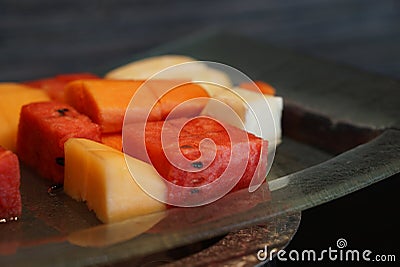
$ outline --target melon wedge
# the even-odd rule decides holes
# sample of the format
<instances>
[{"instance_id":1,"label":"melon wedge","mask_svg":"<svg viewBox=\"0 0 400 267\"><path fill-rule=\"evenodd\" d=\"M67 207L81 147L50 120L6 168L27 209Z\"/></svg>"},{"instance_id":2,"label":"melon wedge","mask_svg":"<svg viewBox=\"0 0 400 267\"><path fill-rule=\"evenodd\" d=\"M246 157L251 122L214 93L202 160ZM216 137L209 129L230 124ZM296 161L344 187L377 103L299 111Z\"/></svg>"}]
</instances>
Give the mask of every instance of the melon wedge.
<instances>
[{"instance_id":1,"label":"melon wedge","mask_svg":"<svg viewBox=\"0 0 400 267\"><path fill-rule=\"evenodd\" d=\"M215 83L226 87L231 88L233 84L229 76L223 71L210 67L206 63L184 55L173 55L168 55L154 56L132 62L109 71L105 76L105 78L110 79L131 80L138 79L143 80L151 78L152 79L182 79L194 81L202 81ZM214 85L205 83L200 84L207 90L213 90ZM192 62L189 64L184 64L184 63Z\"/></svg>"},{"instance_id":2,"label":"melon wedge","mask_svg":"<svg viewBox=\"0 0 400 267\"><path fill-rule=\"evenodd\" d=\"M125 116L128 108L128 120L136 122L148 117L148 121L156 121L164 118L177 106L186 101L201 98L201 99L189 105L183 105L178 115L193 116L198 115L207 103L208 93L200 86L193 83L184 83L180 85L183 81L177 80L155 80L150 82L125 80L81 80L70 83L65 89L65 95L66 101L80 112L86 115L96 123L100 125L103 133L112 133L121 132ZM129 104L134 95L136 100L133 104ZM168 93L164 94L169 89Z\"/></svg>"},{"instance_id":3,"label":"melon wedge","mask_svg":"<svg viewBox=\"0 0 400 267\"><path fill-rule=\"evenodd\" d=\"M64 191L73 198L79 201L85 201L89 209L94 211L96 215L102 222L107 223L121 221L135 216L142 215L164 210L166 209L166 204L154 199L142 190L130 173L123 153L107 146L90 140L78 138L71 138L65 144L65 168ZM162 179L157 173L151 165L134 158L126 156L126 160L128 161L130 168L135 168L136 174L146 178L146 187L150 186L159 193L158 196L167 194L167 189Z\"/></svg>"},{"instance_id":4,"label":"melon wedge","mask_svg":"<svg viewBox=\"0 0 400 267\"><path fill-rule=\"evenodd\" d=\"M270 145L278 145L281 141L282 136L281 125L281 119L283 107L283 101L282 97L272 95L254 91L247 88L235 87L230 90L219 88L214 88L208 91L213 101L209 101L203 110L202 115L210 116L221 121L245 130L250 133L269 141Z\"/></svg>"},{"instance_id":5,"label":"melon wedge","mask_svg":"<svg viewBox=\"0 0 400 267\"><path fill-rule=\"evenodd\" d=\"M68 73L64 74L60 74L53 77L44 78L40 79L23 82L23 84L27 85L34 88L40 88L44 90L52 100L60 102L65 104L64 90L65 86L70 82L77 80L84 79L99 79L99 76L89 73Z\"/></svg>"},{"instance_id":6,"label":"melon wedge","mask_svg":"<svg viewBox=\"0 0 400 267\"><path fill-rule=\"evenodd\" d=\"M157 56L146 58L129 63L112 70L105 75L106 78L111 79L147 79L166 68L179 64L196 61L194 58L189 57L181 55L164 55L162 56ZM169 73L169 76L163 78L171 79L175 79L190 78L194 73L203 71L207 67L199 64L195 66L195 68L188 69L186 72L175 72Z\"/></svg>"},{"instance_id":7,"label":"melon wedge","mask_svg":"<svg viewBox=\"0 0 400 267\"><path fill-rule=\"evenodd\" d=\"M109 134L103 134L101 138L101 143L113 148L119 151L123 151L122 138L122 133L111 133Z\"/></svg>"},{"instance_id":8,"label":"melon wedge","mask_svg":"<svg viewBox=\"0 0 400 267\"><path fill-rule=\"evenodd\" d=\"M33 102L46 101L50 100L46 93L40 89L36 89L23 85L16 83L0 83L0 145L14 152L16 151L16 143L17 133L21 107L26 104Z\"/></svg>"}]
</instances>

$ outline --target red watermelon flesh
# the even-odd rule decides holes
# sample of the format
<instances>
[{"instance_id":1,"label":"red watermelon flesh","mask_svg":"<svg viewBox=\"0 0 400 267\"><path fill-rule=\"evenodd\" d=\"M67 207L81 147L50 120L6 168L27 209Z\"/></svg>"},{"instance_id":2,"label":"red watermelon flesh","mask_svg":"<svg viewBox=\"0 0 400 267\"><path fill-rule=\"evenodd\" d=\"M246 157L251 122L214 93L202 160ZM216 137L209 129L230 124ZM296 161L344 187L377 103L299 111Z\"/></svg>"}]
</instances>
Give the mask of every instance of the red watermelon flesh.
<instances>
[{"instance_id":1,"label":"red watermelon flesh","mask_svg":"<svg viewBox=\"0 0 400 267\"><path fill-rule=\"evenodd\" d=\"M148 158L143 150L143 136L140 132L143 126L132 124L124 126L124 152L132 156L152 164L162 177L173 184L186 187L197 187L207 185L221 178L226 180L222 184L227 186L236 178L241 180L234 186L233 191L248 187L254 176L260 184L264 179L266 174L267 158L267 141L230 125L223 124L211 118L200 117L191 120L184 118L169 120L167 124L163 121L151 122L146 123L145 142ZM177 198L180 194L178 189L169 187L169 198ZM171 139L162 145L161 132L163 132L163 140ZM208 142L204 139L210 139L214 142L215 146ZM231 161L232 166L226 169ZM224 171L228 172L222 178ZM173 141L178 139L179 132L179 141Z\"/></svg>"},{"instance_id":2,"label":"red watermelon flesh","mask_svg":"<svg viewBox=\"0 0 400 267\"><path fill-rule=\"evenodd\" d=\"M4 219L7 220L12 219L21 215L21 199L19 187L20 187L20 179L19 164L17 156L12 152L0 147L0 220Z\"/></svg>"},{"instance_id":3,"label":"red watermelon flesh","mask_svg":"<svg viewBox=\"0 0 400 267\"><path fill-rule=\"evenodd\" d=\"M42 176L57 183L62 183L64 176L64 144L69 138L76 137L91 139L99 142L101 139L100 127L94 123L86 116L79 113L69 105L55 102L38 102L23 106L21 110L20 117L17 140L17 153L21 161L33 168Z\"/></svg>"}]
</instances>

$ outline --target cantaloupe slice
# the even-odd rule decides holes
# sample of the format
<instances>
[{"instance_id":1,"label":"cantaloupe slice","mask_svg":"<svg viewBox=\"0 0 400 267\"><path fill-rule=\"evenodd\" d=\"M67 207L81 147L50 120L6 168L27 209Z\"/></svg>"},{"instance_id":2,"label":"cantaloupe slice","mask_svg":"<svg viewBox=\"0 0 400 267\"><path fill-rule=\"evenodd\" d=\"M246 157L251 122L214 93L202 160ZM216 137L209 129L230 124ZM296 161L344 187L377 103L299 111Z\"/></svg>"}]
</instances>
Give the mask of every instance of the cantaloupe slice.
<instances>
[{"instance_id":1,"label":"cantaloupe slice","mask_svg":"<svg viewBox=\"0 0 400 267\"><path fill-rule=\"evenodd\" d=\"M256 92L260 92L265 95L269 95L274 96L276 93L276 91L274 87L268 83L261 81L256 81L252 82L248 82L242 83L239 85L240 88L245 89Z\"/></svg>"},{"instance_id":2,"label":"cantaloupe slice","mask_svg":"<svg viewBox=\"0 0 400 267\"><path fill-rule=\"evenodd\" d=\"M65 144L65 168L64 191L73 198L80 201L86 201L89 208L94 211L99 219L105 223L115 222L136 216L155 212L165 210L166 204L154 199L142 190L140 186L136 183L129 170L123 153L107 146L90 140L77 138L71 138ZM129 164L130 168L135 168L135 174L146 177L146 182L153 190L157 191L159 196L167 194L167 188L162 179L151 165L136 159L127 156L126 159Z\"/></svg>"},{"instance_id":3,"label":"cantaloupe slice","mask_svg":"<svg viewBox=\"0 0 400 267\"><path fill-rule=\"evenodd\" d=\"M40 88L44 90L52 100L63 103L65 103L64 93L64 89L66 85L70 82L77 80L84 79L100 79L97 75L90 73L67 73L65 74L60 74L53 77L44 78L36 80L32 80L23 82L25 85L36 88Z\"/></svg>"},{"instance_id":4,"label":"cantaloupe slice","mask_svg":"<svg viewBox=\"0 0 400 267\"><path fill-rule=\"evenodd\" d=\"M121 151L123 150L122 141L122 133L121 132L117 133L103 134L101 138L101 143L111 147L119 151Z\"/></svg>"},{"instance_id":5,"label":"cantaloupe slice","mask_svg":"<svg viewBox=\"0 0 400 267\"><path fill-rule=\"evenodd\" d=\"M139 79L143 80L151 78L152 79L183 79L192 81L211 82L229 88L231 88L233 84L230 78L225 72L211 67L206 63L184 55L162 55L160 56L155 56L146 58L132 62L109 71L105 76L108 79L134 80ZM213 90L214 85L205 83L200 84L207 90Z\"/></svg>"},{"instance_id":6,"label":"cantaloupe slice","mask_svg":"<svg viewBox=\"0 0 400 267\"><path fill-rule=\"evenodd\" d=\"M131 99L142 83L142 81L124 81L102 80L81 80L70 83L65 89L65 96L66 102L74 107L80 112L90 117L95 122L101 126L103 132L115 132L121 130L125 112ZM154 102L154 96L150 93L148 97L144 98L143 102L147 101ZM160 115L155 110L154 115L154 119L159 119ZM134 108L141 112L144 107L138 106ZM135 112L136 110L131 111Z\"/></svg>"},{"instance_id":7,"label":"cantaloupe slice","mask_svg":"<svg viewBox=\"0 0 400 267\"><path fill-rule=\"evenodd\" d=\"M174 65L179 64L195 61L195 59L187 56L179 55L164 55L162 56L156 56L143 59L132 62L114 69L107 73L105 77L109 79L147 79L153 75L164 69ZM206 67L198 64L195 69L191 69L184 73L180 72L170 73L168 79L176 79L189 78L193 73L201 71Z\"/></svg>"},{"instance_id":8,"label":"cantaloupe slice","mask_svg":"<svg viewBox=\"0 0 400 267\"><path fill-rule=\"evenodd\" d=\"M125 114L129 106L129 118L130 122L140 121L142 118L146 118L149 112L148 121L156 121L166 117L169 112L176 106L185 101L191 99L208 97L207 93L201 86L191 83L184 83L183 81L171 80L161 80L146 82L144 86L144 81L112 80L105 80L82 80L73 82L68 85L65 90L66 101L82 113L88 116L95 122L101 126L103 133L108 133L121 132ZM187 105L180 111L186 116L199 114L208 101L197 101L195 105ZM133 105L128 105L134 96L140 98ZM174 90L168 92L163 98L164 94L169 88ZM183 82L182 86L174 87ZM143 90L138 91L139 88L143 88Z\"/></svg>"},{"instance_id":9,"label":"cantaloupe slice","mask_svg":"<svg viewBox=\"0 0 400 267\"><path fill-rule=\"evenodd\" d=\"M16 142L19 118L20 114L20 110L23 105L33 102L46 101L50 100L46 93L42 90L33 88L16 83L0 83L0 145L14 152L16 151Z\"/></svg>"},{"instance_id":10,"label":"cantaloupe slice","mask_svg":"<svg viewBox=\"0 0 400 267\"><path fill-rule=\"evenodd\" d=\"M208 102L208 98L209 96L207 92L203 87L196 84L190 82L179 85L180 81L174 80L176 81L155 81L147 82L146 85L156 84L153 86L149 86L149 88L154 94L158 100L155 109L159 108L161 112L161 119L163 120L169 115L171 115L170 118L189 117L193 117L199 114ZM166 94L164 89L169 87L173 88L175 89L168 91ZM166 87L165 83L169 83L170 85ZM156 85L160 82L160 86ZM170 114L173 110L174 114ZM174 109L179 106L175 111Z\"/></svg>"}]
</instances>

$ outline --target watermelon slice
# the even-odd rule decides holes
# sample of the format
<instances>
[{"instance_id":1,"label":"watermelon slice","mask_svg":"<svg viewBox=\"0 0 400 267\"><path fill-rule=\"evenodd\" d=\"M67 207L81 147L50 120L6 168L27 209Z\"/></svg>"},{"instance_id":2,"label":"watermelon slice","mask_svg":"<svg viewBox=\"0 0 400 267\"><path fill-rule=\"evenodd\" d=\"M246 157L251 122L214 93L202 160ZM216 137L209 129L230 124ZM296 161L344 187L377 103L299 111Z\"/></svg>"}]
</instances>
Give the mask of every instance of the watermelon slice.
<instances>
[{"instance_id":1,"label":"watermelon slice","mask_svg":"<svg viewBox=\"0 0 400 267\"><path fill-rule=\"evenodd\" d=\"M37 102L23 106L21 110L17 140L17 153L22 162L35 169L41 175L45 178L49 179L58 184L63 182L64 174L64 144L70 137L78 137L90 139L97 141L101 141L100 127L84 115L78 113L75 109L68 105L55 102Z\"/></svg>"},{"instance_id":2,"label":"watermelon slice","mask_svg":"<svg viewBox=\"0 0 400 267\"><path fill-rule=\"evenodd\" d=\"M18 159L16 155L10 151L5 149L0 146L0 220L8 220L13 219L21 215L21 198L19 189L20 185L20 179L19 164Z\"/></svg>"},{"instance_id":3,"label":"watermelon slice","mask_svg":"<svg viewBox=\"0 0 400 267\"><path fill-rule=\"evenodd\" d=\"M124 140L124 153L152 164L159 173L163 177L172 184L182 187L195 188L192 192L199 193L199 188L203 187L200 197L207 198L211 187L205 187L222 178L218 189L214 186L212 190L223 190L234 191L247 187L251 184L261 184L265 179L267 167L267 141L257 137L238 128L217 121L208 117L199 117L192 119L184 118L153 122L147 122L144 135L141 131L144 127L135 123L125 125L123 130ZM173 202L182 196L177 187L171 186L169 190L169 200Z\"/></svg>"}]
</instances>

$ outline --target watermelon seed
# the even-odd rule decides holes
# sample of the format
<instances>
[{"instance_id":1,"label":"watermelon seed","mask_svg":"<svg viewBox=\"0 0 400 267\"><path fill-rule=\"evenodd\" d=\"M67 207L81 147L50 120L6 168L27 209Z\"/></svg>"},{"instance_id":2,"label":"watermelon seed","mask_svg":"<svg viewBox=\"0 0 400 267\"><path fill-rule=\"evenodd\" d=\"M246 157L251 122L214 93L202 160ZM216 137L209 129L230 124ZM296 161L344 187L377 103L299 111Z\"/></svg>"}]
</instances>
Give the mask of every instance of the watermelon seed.
<instances>
[{"instance_id":1,"label":"watermelon seed","mask_svg":"<svg viewBox=\"0 0 400 267\"><path fill-rule=\"evenodd\" d=\"M68 108L64 108L62 109L58 109L57 111L61 116L65 116L67 114L64 114L70 110Z\"/></svg>"},{"instance_id":2,"label":"watermelon seed","mask_svg":"<svg viewBox=\"0 0 400 267\"><path fill-rule=\"evenodd\" d=\"M55 160L56 164L61 165L59 166L64 166L65 165L65 161L64 157L57 157Z\"/></svg>"},{"instance_id":3,"label":"watermelon seed","mask_svg":"<svg viewBox=\"0 0 400 267\"><path fill-rule=\"evenodd\" d=\"M194 148L192 146L188 145L183 145L179 147L182 149L189 149Z\"/></svg>"},{"instance_id":4,"label":"watermelon seed","mask_svg":"<svg viewBox=\"0 0 400 267\"><path fill-rule=\"evenodd\" d=\"M49 190L47 191L50 196L54 196L63 189L63 185L61 184L56 184L51 186L47 189Z\"/></svg>"},{"instance_id":5,"label":"watermelon seed","mask_svg":"<svg viewBox=\"0 0 400 267\"><path fill-rule=\"evenodd\" d=\"M199 169L203 168L203 163L199 161L197 162L193 162L192 165L194 168L198 168Z\"/></svg>"},{"instance_id":6,"label":"watermelon seed","mask_svg":"<svg viewBox=\"0 0 400 267\"><path fill-rule=\"evenodd\" d=\"M192 189L190 191L191 194L195 194L200 192L200 190L196 188Z\"/></svg>"}]
</instances>

